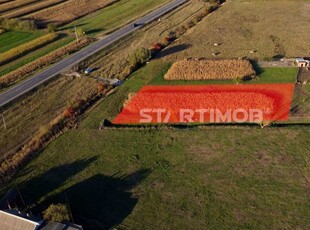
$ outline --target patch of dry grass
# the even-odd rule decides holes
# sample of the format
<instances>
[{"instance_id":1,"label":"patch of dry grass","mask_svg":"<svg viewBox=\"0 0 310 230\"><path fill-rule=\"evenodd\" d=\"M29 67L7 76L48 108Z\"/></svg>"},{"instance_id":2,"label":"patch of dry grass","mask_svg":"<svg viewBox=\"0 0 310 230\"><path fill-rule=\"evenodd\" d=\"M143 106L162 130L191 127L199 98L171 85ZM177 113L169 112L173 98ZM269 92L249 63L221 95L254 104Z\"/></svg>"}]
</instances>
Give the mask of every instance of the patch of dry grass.
<instances>
[{"instance_id":1,"label":"patch of dry grass","mask_svg":"<svg viewBox=\"0 0 310 230\"><path fill-rule=\"evenodd\" d=\"M60 114L62 114L69 103L78 99L84 99L88 97L88 95L92 94L97 91L97 85L95 80L87 78L75 79L71 77L65 77L63 76L49 84L42 87L37 91L23 100L16 103L1 113L4 115L7 126L6 130L3 129L2 120L0 124L0 161L4 159L5 157L14 153L36 133L44 126Z\"/></svg>"}]
</instances>

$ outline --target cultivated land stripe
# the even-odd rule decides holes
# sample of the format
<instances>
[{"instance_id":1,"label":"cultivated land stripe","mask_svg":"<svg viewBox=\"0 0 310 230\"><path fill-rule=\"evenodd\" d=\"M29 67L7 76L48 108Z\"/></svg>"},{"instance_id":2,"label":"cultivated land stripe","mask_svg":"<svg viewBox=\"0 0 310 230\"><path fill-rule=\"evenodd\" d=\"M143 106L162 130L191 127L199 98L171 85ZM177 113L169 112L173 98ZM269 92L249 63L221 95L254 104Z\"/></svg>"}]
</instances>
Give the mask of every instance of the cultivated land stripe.
<instances>
[{"instance_id":1,"label":"cultivated land stripe","mask_svg":"<svg viewBox=\"0 0 310 230\"><path fill-rule=\"evenodd\" d=\"M49 1L38 2L37 4L29 5L31 6L26 6L16 10L11 11L7 13L2 14L2 17L9 18L11 18L20 17L31 13L50 7L64 2L68 0L47 0Z\"/></svg>"},{"instance_id":2,"label":"cultivated land stripe","mask_svg":"<svg viewBox=\"0 0 310 230\"><path fill-rule=\"evenodd\" d=\"M78 52L45 70L42 72L1 94L0 95L0 107L10 102L40 85L45 82L51 79L60 73L61 73L90 56L102 49L108 46L119 39L137 30L145 25L185 3L188 0L175 0L157 9L145 16L119 29L103 39ZM134 27L133 24L138 24L138 26ZM85 51L88 54L84 55Z\"/></svg>"}]
</instances>

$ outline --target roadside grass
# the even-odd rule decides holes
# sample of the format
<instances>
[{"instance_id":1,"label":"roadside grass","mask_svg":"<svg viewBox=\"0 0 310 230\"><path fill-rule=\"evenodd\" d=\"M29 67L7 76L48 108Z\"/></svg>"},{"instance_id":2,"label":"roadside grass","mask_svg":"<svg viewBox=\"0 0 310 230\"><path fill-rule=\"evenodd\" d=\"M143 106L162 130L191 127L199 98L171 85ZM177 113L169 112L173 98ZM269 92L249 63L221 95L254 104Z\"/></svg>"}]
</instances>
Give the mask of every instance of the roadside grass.
<instances>
[{"instance_id":1,"label":"roadside grass","mask_svg":"<svg viewBox=\"0 0 310 230\"><path fill-rule=\"evenodd\" d=\"M29 63L59 48L66 45L74 40L74 38L66 36L49 44L32 52L4 65L0 66L0 77Z\"/></svg>"},{"instance_id":2,"label":"roadside grass","mask_svg":"<svg viewBox=\"0 0 310 230\"><path fill-rule=\"evenodd\" d=\"M64 192L66 192L74 219L78 223L89 229L109 228L120 223L122 228L146 229L179 228L193 229L204 228L208 229L239 228L299 228L306 229L310 227L310 213L308 195L309 187L309 131L308 127L272 128L267 129L238 127L225 128L207 127L201 130L196 128L187 130L170 129L148 130L100 130L77 129L66 133L54 141L35 159L20 171L13 184L18 185L27 203L36 204L35 210L43 209L53 202L66 202Z\"/></svg>"},{"instance_id":3,"label":"roadside grass","mask_svg":"<svg viewBox=\"0 0 310 230\"><path fill-rule=\"evenodd\" d=\"M96 80L87 78L75 79L71 77L61 76L50 83L41 87L36 91L33 92L22 100L15 103L5 110L0 112L3 114L8 129L4 130L2 120L0 123L0 162L9 155L14 153L36 133L58 115L62 113L71 101L79 99L84 99L93 92L97 90Z\"/></svg>"},{"instance_id":4,"label":"roadside grass","mask_svg":"<svg viewBox=\"0 0 310 230\"><path fill-rule=\"evenodd\" d=\"M67 30L73 30L75 26L82 29L86 31L87 35L94 36L100 33L105 33L109 31L113 30L123 25L129 21L133 20L145 14L154 8L164 3L168 2L168 0L149 1L141 0L122 0L93 13L66 25L60 29Z\"/></svg>"},{"instance_id":5,"label":"roadside grass","mask_svg":"<svg viewBox=\"0 0 310 230\"><path fill-rule=\"evenodd\" d=\"M310 51L308 41L310 34L310 30L309 23L299 23L299 21L310 22L310 6L308 0L292 1L248 1L232 0L226 2L220 9L205 18L170 47L170 50L176 50L180 45L187 44L192 45L186 49L166 55L162 58L173 62L191 57L196 58L204 57L209 58L214 58L213 53L217 54L216 58L223 59L245 57L252 59L265 60L270 60L275 56L279 58L283 56L290 58L310 56ZM214 46L215 42L221 45ZM299 20L294 19L299 18Z\"/></svg>"},{"instance_id":6,"label":"roadside grass","mask_svg":"<svg viewBox=\"0 0 310 230\"><path fill-rule=\"evenodd\" d=\"M100 122L104 119L113 120L121 110L124 102L127 98L130 92L136 92L140 90L143 86L148 84L155 76L162 74L162 69L165 68L166 63L159 61L153 61L148 64L135 72L120 86L116 88L115 92L108 96L102 99L92 110L87 113L85 117L82 121L80 125L81 128L99 128Z\"/></svg>"},{"instance_id":7,"label":"roadside grass","mask_svg":"<svg viewBox=\"0 0 310 230\"><path fill-rule=\"evenodd\" d=\"M35 32L29 33L31 32L12 31L8 31L0 35L0 53L10 50L10 49L18 46L25 43L35 39L39 37L44 34L41 32Z\"/></svg>"}]
</instances>

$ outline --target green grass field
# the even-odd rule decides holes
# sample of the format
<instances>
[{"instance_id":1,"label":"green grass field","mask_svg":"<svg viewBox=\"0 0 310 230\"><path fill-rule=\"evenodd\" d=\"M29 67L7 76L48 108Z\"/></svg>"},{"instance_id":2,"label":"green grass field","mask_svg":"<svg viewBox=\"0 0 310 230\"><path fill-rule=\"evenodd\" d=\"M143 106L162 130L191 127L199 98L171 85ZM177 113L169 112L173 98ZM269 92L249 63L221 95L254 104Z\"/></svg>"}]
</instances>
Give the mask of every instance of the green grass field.
<instances>
[{"instance_id":1,"label":"green grass field","mask_svg":"<svg viewBox=\"0 0 310 230\"><path fill-rule=\"evenodd\" d=\"M310 214L308 194L310 173L309 169L310 133L308 127L275 128L267 129L238 127L210 127L204 129L176 130L163 129L157 130L100 130L79 129L66 133L52 143L35 159L20 172L14 183L18 184L25 201L31 203L38 202L35 209L43 209L51 202L65 202L64 190L66 192L75 221L87 229L104 229L122 223L123 228L136 229L221 229L225 228L236 229L254 229L293 228L308 229L310 225Z\"/></svg>"},{"instance_id":2,"label":"green grass field","mask_svg":"<svg viewBox=\"0 0 310 230\"><path fill-rule=\"evenodd\" d=\"M123 0L104 8L94 13L84 17L62 27L64 30L68 29L72 30L75 26L78 28L82 28L89 35L93 36L99 33L104 33L115 29L123 25L129 21L136 19L150 11L156 7L168 1L166 0L151 1L137 0Z\"/></svg>"},{"instance_id":3,"label":"green grass field","mask_svg":"<svg viewBox=\"0 0 310 230\"><path fill-rule=\"evenodd\" d=\"M33 61L67 44L74 40L74 38L66 36L49 44L43 47L38 49L34 52L32 52L13 61L7 64L0 66L0 77L16 69Z\"/></svg>"},{"instance_id":4,"label":"green grass field","mask_svg":"<svg viewBox=\"0 0 310 230\"><path fill-rule=\"evenodd\" d=\"M24 43L28 42L37 38L43 34L42 32L35 32L31 33L27 32L11 31L9 31L0 35L0 53L7 51L10 49L20 45Z\"/></svg>"}]
</instances>

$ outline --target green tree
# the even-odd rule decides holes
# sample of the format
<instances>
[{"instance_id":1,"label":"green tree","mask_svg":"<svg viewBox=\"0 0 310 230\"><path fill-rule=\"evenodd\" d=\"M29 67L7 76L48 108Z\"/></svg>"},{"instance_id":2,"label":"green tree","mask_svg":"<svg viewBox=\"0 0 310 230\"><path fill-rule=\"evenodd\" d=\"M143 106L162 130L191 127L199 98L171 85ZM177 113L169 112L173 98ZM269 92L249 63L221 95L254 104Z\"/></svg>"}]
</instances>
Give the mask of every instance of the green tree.
<instances>
[{"instance_id":1,"label":"green tree","mask_svg":"<svg viewBox=\"0 0 310 230\"><path fill-rule=\"evenodd\" d=\"M67 208L66 205L62 204L51 204L43 213L43 218L49 222L58 222L69 221L69 213Z\"/></svg>"},{"instance_id":2,"label":"green tree","mask_svg":"<svg viewBox=\"0 0 310 230\"><path fill-rule=\"evenodd\" d=\"M145 48L141 47L141 48L136 49L132 55L130 57L130 62L131 66L136 67L140 66L140 65L144 64L150 59L151 55L151 51Z\"/></svg>"},{"instance_id":3,"label":"green tree","mask_svg":"<svg viewBox=\"0 0 310 230\"><path fill-rule=\"evenodd\" d=\"M85 31L81 28L77 28L77 30L76 30L79 37L80 35L80 37L84 35L85 35Z\"/></svg>"},{"instance_id":4,"label":"green tree","mask_svg":"<svg viewBox=\"0 0 310 230\"><path fill-rule=\"evenodd\" d=\"M24 21L20 21L19 24L19 28L22 30L29 31L33 31L37 29L37 26L33 20L22 20Z\"/></svg>"}]
</instances>

